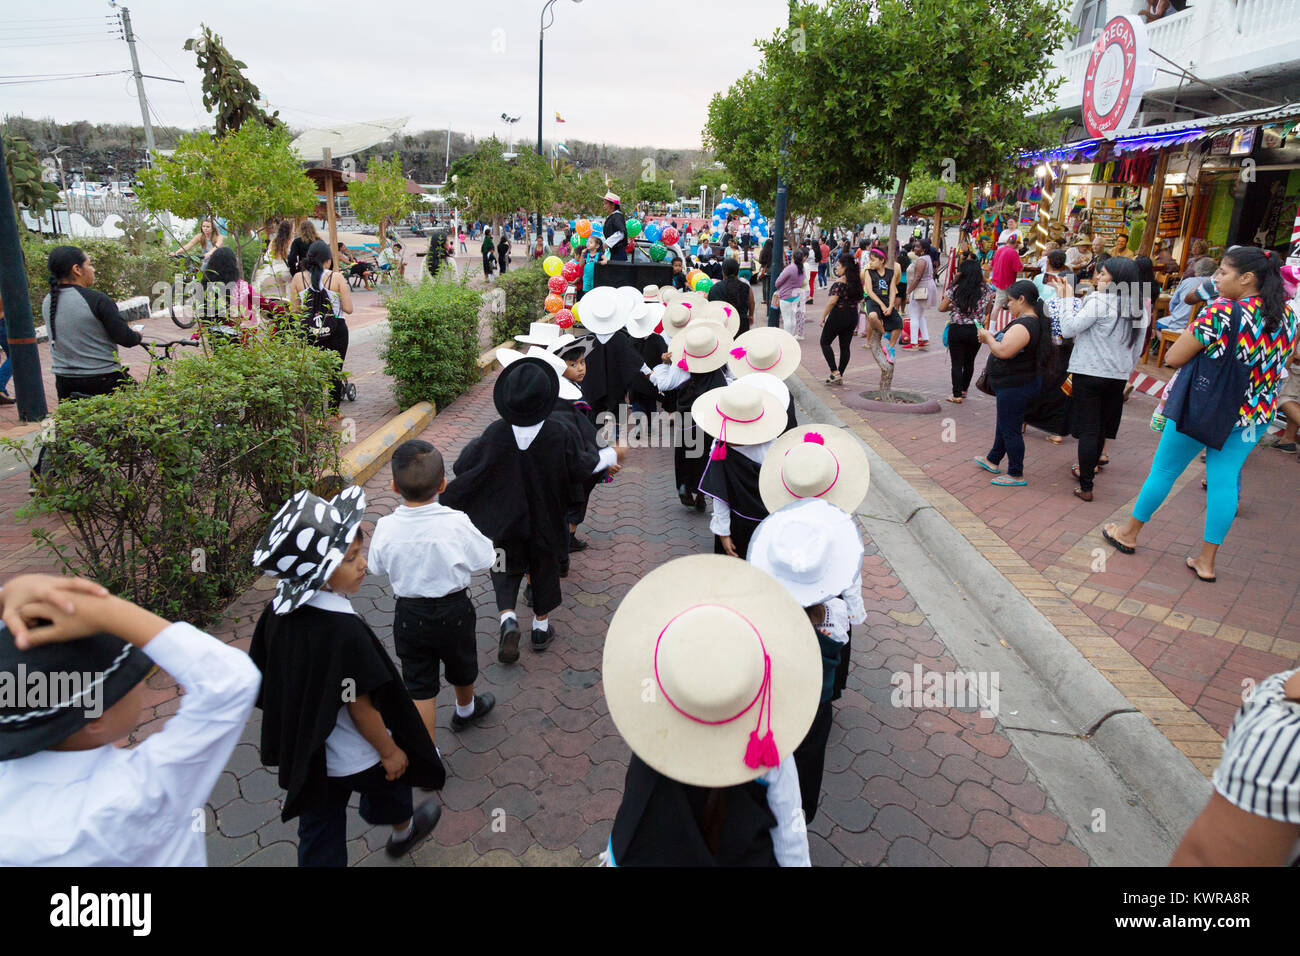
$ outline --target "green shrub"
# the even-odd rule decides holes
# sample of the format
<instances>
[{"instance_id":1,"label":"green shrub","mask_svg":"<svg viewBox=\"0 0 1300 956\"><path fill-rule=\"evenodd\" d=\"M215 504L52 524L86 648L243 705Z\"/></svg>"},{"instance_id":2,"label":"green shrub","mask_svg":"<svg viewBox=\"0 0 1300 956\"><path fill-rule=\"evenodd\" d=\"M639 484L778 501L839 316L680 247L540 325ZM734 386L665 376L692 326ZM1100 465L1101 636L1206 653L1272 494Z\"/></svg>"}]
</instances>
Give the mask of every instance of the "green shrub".
<instances>
[{"instance_id":1,"label":"green shrub","mask_svg":"<svg viewBox=\"0 0 1300 956\"><path fill-rule=\"evenodd\" d=\"M421 401L431 401L440 410L471 387L478 378L478 317L483 295L468 287L468 276L458 280L450 278L449 270L445 267L438 279L412 284L399 283L382 297L389 314L389 334L380 351L380 357L386 362L384 372L393 379L395 400L400 407L407 408Z\"/></svg>"},{"instance_id":2,"label":"green shrub","mask_svg":"<svg viewBox=\"0 0 1300 956\"><path fill-rule=\"evenodd\" d=\"M541 321L546 317L544 302L548 292L548 278L539 262L526 267L507 272L497 278L496 287L503 290L505 295L504 311L494 314L492 324L492 342L497 344L527 331L530 323Z\"/></svg>"},{"instance_id":3,"label":"green shrub","mask_svg":"<svg viewBox=\"0 0 1300 956\"><path fill-rule=\"evenodd\" d=\"M71 531L72 547L55 545L45 531L35 531L69 568L165 617L203 624L210 621L256 577L250 556L275 510L296 490L313 486L323 474L338 470L338 434L326 423L326 389L338 357L285 334L174 361L170 375L154 377L141 386L58 405L36 497L19 511L20 518L57 514Z\"/></svg>"},{"instance_id":4,"label":"green shrub","mask_svg":"<svg viewBox=\"0 0 1300 956\"><path fill-rule=\"evenodd\" d=\"M55 240L44 239L33 233L26 233L21 239L34 318L37 325L42 324L41 304L49 289L47 261L50 250L60 245L76 245L86 252L96 271L95 288L117 301L141 295L156 299L156 283L171 284L178 267L161 244L147 243L140 253L133 253L126 241L115 239L71 239L66 237Z\"/></svg>"}]
</instances>

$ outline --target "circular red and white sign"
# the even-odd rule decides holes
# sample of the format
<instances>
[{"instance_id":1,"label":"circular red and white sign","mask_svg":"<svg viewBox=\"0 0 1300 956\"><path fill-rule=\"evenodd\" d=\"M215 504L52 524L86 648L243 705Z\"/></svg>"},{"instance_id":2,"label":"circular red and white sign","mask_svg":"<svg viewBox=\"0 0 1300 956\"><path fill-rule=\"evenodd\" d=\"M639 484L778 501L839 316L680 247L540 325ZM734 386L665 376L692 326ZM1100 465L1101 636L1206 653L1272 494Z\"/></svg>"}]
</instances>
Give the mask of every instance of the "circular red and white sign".
<instances>
[{"instance_id":1,"label":"circular red and white sign","mask_svg":"<svg viewBox=\"0 0 1300 956\"><path fill-rule=\"evenodd\" d=\"M1084 78L1082 108L1084 125L1091 136L1100 137L1130 125L1139 106L1142 94L1151 83L1151 72L1146 62L1148 57L1146 24L1134 16L1123 15L1112 18L1106 25L1093 47Z\"/></svg>"}]
</instances>

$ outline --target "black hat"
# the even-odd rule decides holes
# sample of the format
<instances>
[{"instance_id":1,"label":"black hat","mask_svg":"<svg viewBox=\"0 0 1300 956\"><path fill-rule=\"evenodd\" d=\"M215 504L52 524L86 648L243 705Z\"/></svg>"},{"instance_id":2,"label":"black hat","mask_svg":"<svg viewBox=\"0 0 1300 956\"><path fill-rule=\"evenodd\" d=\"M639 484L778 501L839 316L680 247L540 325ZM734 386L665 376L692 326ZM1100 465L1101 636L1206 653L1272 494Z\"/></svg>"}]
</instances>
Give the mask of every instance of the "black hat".
<instances>
[{"instance_id":1,"label":"black hat","mask_svg":"<svg viewBox=\"0 0 1300 956\"><path fill-rule=\"evenodd\" d=\"M556 371L542 359L534 357L525 357L512 363L502 370L494 386L494 404L502 419L512 425L524 427L535 425L545 420L554 408L558 397L559 381Z\"/></svg>"},{"instance_id":2,"label":"black hat","mask_svg":"<svg viewBox=\"0 0 1300 956\"><path fill-rule=\"evenodd\" d=\"M101 633L73 641L45 644L26 650L19 650L9 629L0 624L0 762L24 757L53 747L99 716L129 693L150 671L154 665L147 655L114 635Z\"/></svg>"},{"instance_id":3,"label":"black hat","mask_svg":"<svg viewBox=\"0 0 1300 956\"><path fill-rule=\"evenodd\" d=\"M280 578L276 594L271 601L273 612L281 616L295 610L320 590L343 561L365 513L366 501L363 488L349 485L330 502L306 490L295 493L276 513L268 530L254 552L252 560L254 567Z\"/></svg>"}]
</instances>

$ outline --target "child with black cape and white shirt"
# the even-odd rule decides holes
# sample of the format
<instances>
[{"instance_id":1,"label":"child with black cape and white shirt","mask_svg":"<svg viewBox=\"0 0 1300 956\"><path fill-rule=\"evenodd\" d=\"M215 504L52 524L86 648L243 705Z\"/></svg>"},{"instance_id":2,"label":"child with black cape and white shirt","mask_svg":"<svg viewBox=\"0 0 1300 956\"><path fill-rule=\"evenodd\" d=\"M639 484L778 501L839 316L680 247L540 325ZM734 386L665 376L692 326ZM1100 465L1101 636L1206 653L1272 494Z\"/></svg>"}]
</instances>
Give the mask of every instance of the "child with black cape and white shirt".
<instances>
[{"instance_id":1,"label":"child with black cape and white shirt","mask_svg":"<svg viewBox=\"0 0 1300 956\"><path fill-rule=\"evenodd\" d=\"M435 799L413 808L412 788L441 789L446 771L398 671L376 635L352 607L346 595L357 592L367 572L359 527L365 512L365 492L352 485L328 502L306 491L297 492L279 511L253 557L254 566L280 577L277 591L258 621L249 654L263 673L261 754L264 764L279 767L279 783L287 791L281 816L284 821L299 817L299 866L343 866L347 865L346 810L352 792L361 793L360 812L365 822L393 826L386 852L395 857L405 854L433 831L442 811Z\"/></svg>"},{"instance_id":2,"label":"child with black cape and white shirt","mask_svg":"<svg viewBox=\"0 0 1300 956\"><path fill-rule=\"evenodd\" d=\"M604 648L601 677L611 719L633 753L603 863L614 866L810 866L809 851L792 751L806 733L816 711L822 672L816 638L804 610L773 578L749 564L710 554L678 558L653 570L627 593L611 621Z\"/></svg>"},{"instance_id":3,"label":"child with black cape and white shirt","mask_svg":"<svg viewBox=\"0 0 1300 956\"><path fill-rule=\"evenodd\" d=\"M442 504L465 512L478 529L493 540L494 546L505 554L505 568L493 567L492 578L501 623L498 659L502 664L518 661L520 636L516 607L524 574L530 576L534 614L530 645L535 652L545 651L557 637L548 614L561 603L559 553L567 545L569 530L565 518L573 484L620 463L624 451L608 447L596 453L583 442L575 428L551 416L559 394L559 376L550 362L538 357L521 357L502 370L494 386L494 403L501 418L464 447L454 466L455 476L441 496Z\"/></svg>"}]
</instances>

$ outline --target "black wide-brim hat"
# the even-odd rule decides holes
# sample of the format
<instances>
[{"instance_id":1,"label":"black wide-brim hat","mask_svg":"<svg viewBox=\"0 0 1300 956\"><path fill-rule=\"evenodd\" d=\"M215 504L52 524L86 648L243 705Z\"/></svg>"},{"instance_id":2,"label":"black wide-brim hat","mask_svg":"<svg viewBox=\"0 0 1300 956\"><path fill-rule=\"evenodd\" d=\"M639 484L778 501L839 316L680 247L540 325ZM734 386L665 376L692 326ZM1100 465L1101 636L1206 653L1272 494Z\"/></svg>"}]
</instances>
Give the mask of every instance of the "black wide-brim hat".
<instances>
[{"instance_id":1,"label":"black wide-brim hat","mask_svg":"<svg viewBox=\"0 0 1300 956\"><path fill-rule=\"evenodd\" d=\"M532 426L544 421L554 408L558 399L559 379L555 370L541 358L525 357L514 362L502 370L494 386L494 404L501 418L509 424L522 427Z\"/></svg>"},{"instance_id":2,"label":"black wide-brim hat","mask_svg":"<svg viewBox=\"0 0 1300 956\"><path fill-rule=\"evenodd\" d=\"M26 650L19 650L9 629L0 624L0 727L0 762L21 758L56 746L126 696L150 671L154 664L146 654L112 634L101 633L73 641L46 644Z\"/></svg>"},{"instance_id":3,"label":"black wide-brim hat","mask_svg":"<svg viewBox=\"0 0 1300 956\"><path fill-rule=\"evenodd\" d=\"M330 502L306 490L296 492L276 514L265 536L254 551L252 562L256 568L281 578L271 603L274 614L285 615L298 608L320 590L343 561L364 516L366 505L364 490L357 486L348 486Z\"/></svg>"},{"instance_id":4,"label":"black wide-brim hat","mask_svg":"<svg viewBox=\"0 0 1300 956\"><path fill-rule=\"evenodd\" d=\"M573 361L580 357L585 359L594 349L596 342L595 334L588 333L562 345L550 350L566 361Z\"/></svg>"}]
</instances>

